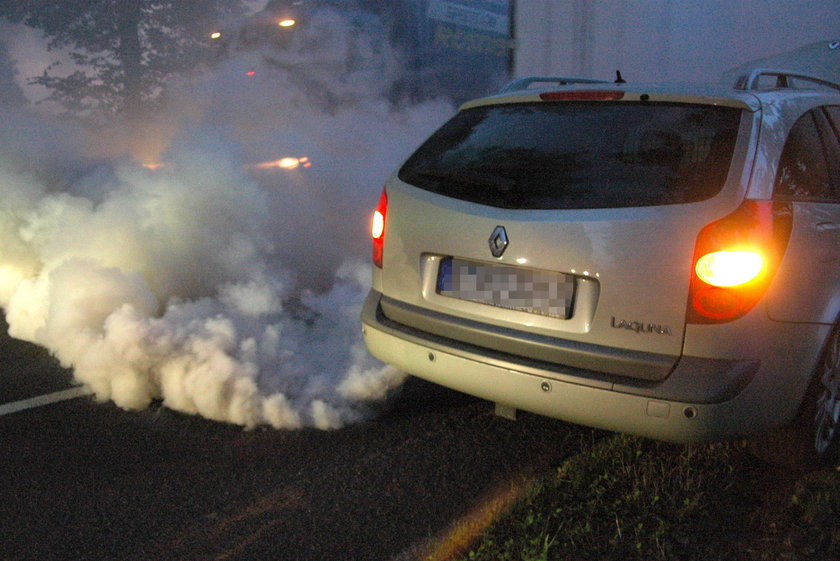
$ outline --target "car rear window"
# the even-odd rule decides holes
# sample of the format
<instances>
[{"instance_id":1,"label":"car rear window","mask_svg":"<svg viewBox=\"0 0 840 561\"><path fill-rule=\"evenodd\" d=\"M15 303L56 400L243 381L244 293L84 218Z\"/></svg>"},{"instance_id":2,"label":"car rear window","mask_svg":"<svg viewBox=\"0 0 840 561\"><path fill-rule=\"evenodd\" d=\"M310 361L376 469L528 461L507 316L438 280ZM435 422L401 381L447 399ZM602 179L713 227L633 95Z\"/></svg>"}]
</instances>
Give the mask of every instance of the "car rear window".
<instances>
[{"instance_id":1,"label":"car rear window","mask_svg":"<svg viewBox=\"0 0 840 561\"><path fill-rule=\"evenodd\" d=\"M730 165L741 114L739 109L706 105L621 102L564 102L481 106L460 112L424 143L399 170L399 178L409 184L446 196L497 207L515 209L573 209L663 205L695 202L715 196L721 189Z\"/></svg>"}]
</instances>

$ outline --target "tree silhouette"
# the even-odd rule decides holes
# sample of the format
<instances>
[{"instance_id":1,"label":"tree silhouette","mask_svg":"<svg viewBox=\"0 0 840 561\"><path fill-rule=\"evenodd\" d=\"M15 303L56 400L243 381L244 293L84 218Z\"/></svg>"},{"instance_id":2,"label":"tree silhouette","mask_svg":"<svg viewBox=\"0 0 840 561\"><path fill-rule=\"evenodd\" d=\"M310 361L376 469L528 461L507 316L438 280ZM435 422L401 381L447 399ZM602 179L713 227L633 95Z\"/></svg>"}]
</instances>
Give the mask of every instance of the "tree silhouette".
<instances>
[{"instance_id":1,"label":"tree silhouette","mask_svg":"<svg viewBox=\"0 0 840 561\"><path fill-rule=\"evenodd\" d=\"M7 51L4 45L0 42L0 105L13 106L23 105L25 102L24 94L15 82L16 71L13 62L9 59Z\"/></svg>"},{"instance_id":2,"label":"tree silhouette","mask_svg":"<svg viewBox=\"0 0 840 561\"><path fill-rule=\"evenodd\" d=\"M147 111L154 108L172 82L200 68L209 48L210 34L218 23L241 14L244 9L245 0L0 0L0 15L14 23L20 23L41 30L47 39L50 51L68 51L75 67L68 72L59 61L45 68L41 75L30 78L31 83L46 86L51 92L47 99L59 103L74 113L98 119L122 116L131 121L138 119Z\"/></svg>"}]
</instances>

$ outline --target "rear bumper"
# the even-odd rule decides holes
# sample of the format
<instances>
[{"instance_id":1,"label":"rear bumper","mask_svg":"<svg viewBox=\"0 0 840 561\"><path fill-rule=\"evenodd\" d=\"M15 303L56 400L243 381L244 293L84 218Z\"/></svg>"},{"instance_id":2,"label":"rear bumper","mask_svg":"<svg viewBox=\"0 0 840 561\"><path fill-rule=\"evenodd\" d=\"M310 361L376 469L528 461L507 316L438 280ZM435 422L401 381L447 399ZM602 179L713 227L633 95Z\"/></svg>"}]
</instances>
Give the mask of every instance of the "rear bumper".
<instances>
[{"instance_id":1,"label":"rear bumper","mask_svg":"<svg viewBox=\"0 0 840 561\"><path fill-rule=\"evenodd\" d=\"M750 401L742 396L760 369L760 361L728 360L683 357L676 365L669 376L661 382L631 381L626 378L552 364L536 362L431 335L385 318L380 305L381 294L372 290L365 303L362 315L365 342L374 356L414 375L456 390L507 406L579 424L673 441L705 441L765 430L787 420L763 414L755 416Z\"/></svg>"}]
</instances>

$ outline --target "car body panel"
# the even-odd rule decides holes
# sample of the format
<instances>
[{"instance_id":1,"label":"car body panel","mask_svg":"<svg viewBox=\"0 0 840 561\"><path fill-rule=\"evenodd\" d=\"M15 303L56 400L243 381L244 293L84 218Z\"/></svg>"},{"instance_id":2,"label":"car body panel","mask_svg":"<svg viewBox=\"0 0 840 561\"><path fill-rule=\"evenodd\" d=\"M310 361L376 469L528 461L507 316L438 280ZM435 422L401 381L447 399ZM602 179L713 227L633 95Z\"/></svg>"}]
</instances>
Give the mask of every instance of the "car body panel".
<instances>
[{"instance_id":1,"label":"car body panel","mask_svg":"<svg viewBox=\"0 0 840 561\"><path fill-rule=\"evenodd\" d=\"M834 324L840 314L840 237L840 203L816 203L796 202L794 206L794 226L785 259L777 274L773 289L767 294L768 314L772 320L795 323L812 322Z\"/></svg>"}]
</instances>

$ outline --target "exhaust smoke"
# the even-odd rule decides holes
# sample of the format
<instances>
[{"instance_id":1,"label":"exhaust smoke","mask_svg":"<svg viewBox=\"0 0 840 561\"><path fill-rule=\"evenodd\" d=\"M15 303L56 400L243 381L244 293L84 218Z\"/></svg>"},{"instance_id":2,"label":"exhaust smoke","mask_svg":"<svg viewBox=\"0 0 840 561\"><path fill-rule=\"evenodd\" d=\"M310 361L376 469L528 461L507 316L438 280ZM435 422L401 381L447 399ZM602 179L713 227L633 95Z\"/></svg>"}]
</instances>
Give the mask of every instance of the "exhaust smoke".
<instances>
[{"instance_id":1,"label":"exhaust smoke","mask_svg":"<svg viewBox=\"0 0 840 561\"><path fill-rule=\"evenodd\" d=\"M93 136L15 109L16 118L0 123L0 146L15 143L24 114L26 154L19 149L0 153L0 301L12 336L47 347L100 400L111 400L125 409L142 409L156 400L175 410L250 427L262 424L291 429L310 426L329 430L367 417L371 402L383 400L405 376L369 357L361 339L358 317L369 283L369 212L389 172L453 110L446 102L432 102L397 108L382 95L388 81L396 78L393 54L377 39L362 36L327 12L320 21L331 38L311 54L312 38L303 36L285 52L248 52L233 56L196 82L184 85L166 112L150 117L139 140L114 127ZM259 168L261 162L279 161L291 155L312 165ZM318 61L346 62L355 57L337 74ZM143 146L131 154L121 148Z\"/></svg>"}]
</instances>

